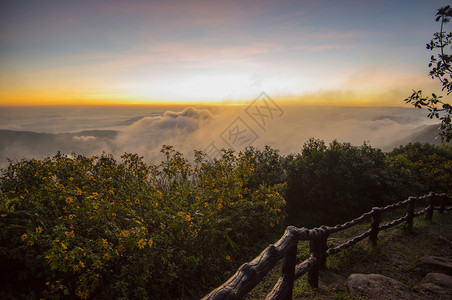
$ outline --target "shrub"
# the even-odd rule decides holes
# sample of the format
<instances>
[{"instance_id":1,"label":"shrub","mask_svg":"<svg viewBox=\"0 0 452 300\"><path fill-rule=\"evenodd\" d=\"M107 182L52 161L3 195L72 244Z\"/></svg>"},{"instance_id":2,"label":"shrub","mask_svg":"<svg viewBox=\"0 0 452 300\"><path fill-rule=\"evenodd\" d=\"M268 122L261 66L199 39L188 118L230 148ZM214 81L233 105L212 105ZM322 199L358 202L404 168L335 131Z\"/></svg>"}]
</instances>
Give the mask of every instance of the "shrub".
<instances>
[{"instance_id":1,"label":"shrub","mask_svg":"<svg viewBox=\"0 0 452 300\"><path fill-rule=\"evenodd\" d=\"M196 152L192 164L170 146L161 148L166 159L157 165L148 165L136 154L124 154L119 162L109 155L94 157L58 155L42 160L23 160L9 165L0 178L0 259L2 263L1 278L4 288L1 297L90 298L168 298L205 292L219 283L254 251L259 251L265 238L280 228L285 203L279 185L250 188L247 183L254 171L250 156L226 151L216 161L207 161L202 152Z\"/></svg>"}]
</instances>

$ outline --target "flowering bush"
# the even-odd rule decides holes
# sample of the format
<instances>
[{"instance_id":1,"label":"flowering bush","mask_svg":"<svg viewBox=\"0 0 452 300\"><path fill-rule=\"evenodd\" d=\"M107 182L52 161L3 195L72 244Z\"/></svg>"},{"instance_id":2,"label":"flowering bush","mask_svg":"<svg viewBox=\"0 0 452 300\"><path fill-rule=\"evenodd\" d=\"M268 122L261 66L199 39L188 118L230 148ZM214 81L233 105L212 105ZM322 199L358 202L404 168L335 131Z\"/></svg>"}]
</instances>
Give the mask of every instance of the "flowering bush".
<instances>
[{"instance_id":1,"label":"flowering bush","mask_svg":"<svg viewBox=\"0 0 452 300\"><path fill-rule=\"evenodd\" d=\"M3 286L0 297L58 298L169 298L201 293L221 282L233 270L254 250L259 250L266 237L280 229L285 201L280 194L283 185L253 187L247 183L254 170L251 156L225 151L218 160L208 161L201 152L195 152L195 160L191 163L169 145L161 148L166 160L157 165L146 165L137 154L124 154L119 162L109 155L94 157L57 155L43 160L23 160L9 165L0 178L0 257L2 264L0 273Z\"/></svg>"}]
</instances>

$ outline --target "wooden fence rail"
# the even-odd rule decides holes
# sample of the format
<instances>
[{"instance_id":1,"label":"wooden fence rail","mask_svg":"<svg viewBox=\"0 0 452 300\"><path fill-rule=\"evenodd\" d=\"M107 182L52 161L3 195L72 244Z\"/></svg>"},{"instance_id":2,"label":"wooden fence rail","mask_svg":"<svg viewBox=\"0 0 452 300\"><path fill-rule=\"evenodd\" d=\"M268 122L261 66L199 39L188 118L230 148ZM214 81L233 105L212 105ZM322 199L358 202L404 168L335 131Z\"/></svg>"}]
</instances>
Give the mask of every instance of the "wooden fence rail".
<instances>
[{"instance_id":1,"label":"wooden fence rail","mask_svg":"<svg viewBox=\"0 0 452 300\"><path fill-rule=\"evenodd\" d=\"M333 227L327 226L312 229L300 228L289 226L282 237L274 244L270 245L250 262L243 264L234 275L223 284L204 297L203 300L223 300L241 299L255 287L265 276L268 272L276 266L281 259L283 260L280 278L268 295L266 299L292 299L294 281L307 273L309 283L314 289L318 287L319 270L326 268L326 257L350 247L367 237L372 245L377 245L378 232L405 222L411 228L415 217L426 214L427 219L432 220L433 210L437 209L442 214L452 203L452 198L446 194L437 194L433 193L419 197L410 197L403 201L383 207L377 207L357 218L345 223ZM369 230L336 247L328 248L327 241L330 234L341 231L371 219ZM308 240L310 245L310 257L297 265L296 258L298 241ZM406 206L406 214L402 217L385 224L381 225L382 213ZM422 201L428 201L428 206L421 210L416 212L415 205Z\"/></svg>"}]
</instances>

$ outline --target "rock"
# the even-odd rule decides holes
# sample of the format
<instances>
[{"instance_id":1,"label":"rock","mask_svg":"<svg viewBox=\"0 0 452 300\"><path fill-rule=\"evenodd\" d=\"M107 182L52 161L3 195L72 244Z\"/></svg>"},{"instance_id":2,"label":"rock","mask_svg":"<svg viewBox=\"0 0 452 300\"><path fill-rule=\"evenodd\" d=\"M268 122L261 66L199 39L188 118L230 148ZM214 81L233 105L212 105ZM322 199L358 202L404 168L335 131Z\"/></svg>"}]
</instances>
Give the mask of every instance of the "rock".
<instances>
[{"instance_id":1,"label":"rock","mask_svg":"<svg viewBox=\"0 0 452 300\"><path fill-rule=\"evenodd\" d=\"M402 283L396 280L382 275L376 274L353 274L348 277L347 282L347 289L350 294L357 297L363 296L367 299L413 299L408 290Z\"/></svg>"},{"instance_id":2,"label":"rock","mask_svg":"<svg viewBox=\"0 0 452 300\"><path fill-rule=\"evenodd\" d=\"M329 287L337 289L337 288L341 288L343 289L345 285L344 284L346 281L346 277L343 275L332 272L328 270L325 270L319 273L319 286L322 287Z\"/></svg>"},{"instance_id":3,"label":"rock","mask_svg":"<svg viewBox=\"0 0 452 300\"><path fill-rule=\"evenodd\" d=\"M423 280L412 289L419 293L427 299L452 299L452 276L440 273L429 273L422 279Z\"/></svg>"},{"instance_id":4,"label":"rock","mask_svg":"<svg viewBox=\"0 0 452 300\"><path fill-rule=\"evenodd\" d=\"M423 269L427 272L443 273L448 275L452 275L452 259L444 258L445 257L429 256L424 256L417 261L417 267Z\"/></svg>"}]
</instances>

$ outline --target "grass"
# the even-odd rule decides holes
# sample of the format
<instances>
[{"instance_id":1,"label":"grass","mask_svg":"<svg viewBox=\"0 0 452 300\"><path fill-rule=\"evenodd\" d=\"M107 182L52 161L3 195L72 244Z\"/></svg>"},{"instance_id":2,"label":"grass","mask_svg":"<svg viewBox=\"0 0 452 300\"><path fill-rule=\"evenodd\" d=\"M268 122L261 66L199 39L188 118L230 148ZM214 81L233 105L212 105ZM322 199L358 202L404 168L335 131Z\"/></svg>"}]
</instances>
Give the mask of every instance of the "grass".
<instances>
[{"instance_id":1,"label":"grass","mask_svg":"<svg viewBox=\"0 0 452 300\"><path fill-rule=\"evenodd\" d=\"M452 240L452 212L441 214L435 211L432 221L425 220L425 216L415 217L412 230L404 223L380 232L378 236L378 244L374 247L364 240L351 247L336 254L329 256L327 260L327 270L320 273L320 285L318 289L311 288L307 282L306 275L297 280L294 285L294 298L313 299L317 300L324 299L361 299L351 297L347 292L345 284L347 277L354 273L362 273L366 274L375 273L384 275L400 281L409 289L420 281L425 274L416 268L416 261L423 256L428 255L440 256L452 258L450 241ZM249 294L245 299L265 299L266 294L270 291L279 278L281 265L278 265ZM369 229L369 223L364 223L332 235L329 240L329 246L338 245L359 234ZM300 242L298 248L298 261L304 260L309 253L309 246L307 242ZM390 220L403 216L403 211L393 213L384 215L383 224Z\"/></svg>"}]
</instances>

